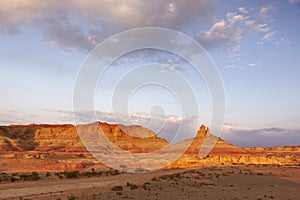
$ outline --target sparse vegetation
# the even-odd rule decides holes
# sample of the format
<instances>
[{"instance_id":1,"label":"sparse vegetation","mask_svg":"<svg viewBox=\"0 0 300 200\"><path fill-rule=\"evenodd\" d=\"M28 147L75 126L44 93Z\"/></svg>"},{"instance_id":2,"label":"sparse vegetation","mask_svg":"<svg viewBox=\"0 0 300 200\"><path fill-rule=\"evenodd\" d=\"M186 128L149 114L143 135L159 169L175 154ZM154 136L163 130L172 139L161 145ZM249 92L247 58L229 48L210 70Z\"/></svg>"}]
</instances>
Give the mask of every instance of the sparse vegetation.
<instances>
[{"instance_id":1,"label":"sparse vegetation","mask_svg":"<svg viewBox=\"0 0 300 200\"><path fill-rule=\"evenodd\" d=\"M130 187L131 190L138 189L138 186L134 184L130 183L127 182L127 187Z\"/></svg>"},{"instance_id":2,"label":"sparse vegetation","mask_svg":"<svg viewBox=\"0 0 300 200\"><path fill-rule=\"evenodd\" d=\"M31 180L37 181L36 180L40 179L39 174L38 173L34 171L34 172L31 173Z\"/></svg>"},{"instance_id":3,"label":"sparse vegetation","mask_svg":"<svg viewBox=\"0 0 300 200\"><path fill-rule=\"evenodd\" d=\"M80 175L79 171L71 171L69 172L67 171L63 173L66 179L67 178L78 178Z\"/></svg>"},{"instance_id":4,"label":"sparse vegetation","mask_svg":"<svg viewBox=\"0 0 300 200\"><path fill-rule=\"evenodd\" d=\"M58 178L62 179L63 178L68 178L68 179L84 177L91 177L108 176L114 176L120 174L120 172L118 170L112 169L109 170L104 172L102 171L97 172L93 167L91 170L92 171L81 171L83 172L75 171L71 171L59 172L55 172L55 174Z\"/></svg>"},{"instance_id":5,"label":"sparse vegetation","mask_svg":"<svg viewBox=\"0 0 300 200\"><path fill-rule=\"evenodd\" d=\"M113 191L122 191L123 189L123 187L121 186L115 186L110 189Z\"/></svg>"},{"instance_id":6,"label":"sparse vegetation","mask_svg":"<svg viewBox=\"0 0 300 200\"><path fill-rule=\"evenodd\" d=\"M19 180L17 179L13 176L11 176L10 179L11 182L16 182L14 181Z\"/></svg>"},{"instance_id":7,"label":"sparse vegetation","mask_svg":"<svg viewBox=\"0 0 300 200\"><path fill-rule=\"evenodd\" d=\"M134 170L136 171L134 172L139 173L143 173L148 172L150 171L143 168L138 168Z\"/></svg>"},{"instance_id":8,"label":"sparse vegetation","mask_svg":"<svg viewBox=\"0 0 300 200\"><path fill-rule=\"evenodd\" d=\"M147 182L143 184L142 187L144 190L149 190L150 192L150 189L146 187L151 184L148 182Z\"/></svg>"},{"instance_id":9,"label":"sparse vegetation","mask_svg":"<svg viewBox=\"0 0 300 200\"><path fill-rule=\"evenodd\" d=\"M202 182L198 185L203 186L216 186L216 185L212 183Z\"/></svg>"},{"instance_id":10,"label":"sparse vegetation","mask_svg":"<svg viewBox=\"0 0 300 200\"><path fill-rule=\"evenodd\" d=\"M6 173L1 173L0 176L0 182L5 181L13 182L20 181L35 181L40 179L39 174L36 172L32 172L31 174L25 173L22 174L18 173L13 173L10 175Z\"/></svg>"},{"instance_id":11,"label":"sparse vegetation","mask_svg":"<svg viewBox=\"0 0 300 200\"><path fill-rule=\"evenodd\" d=\"M51 173L50 172L46 172L45 176L46 174L46 177L50 177L51 175Z\"/></svg>"},{"instance_id":12,"label":"sparse vegetation","mask_svg":"<svg viewBox=\"0 0 300 200\"><path fill-rule=\"evenodd\" d=\"M165 175L158 178L160 179L165 180L174 180L174 181L182 178L182 175L178 173L174 174Z\"/></svg>"},{"instance_id":13,"label":"sparse vegetation","mask_svg":"<svg viewBox=\"0 0 300 200\"><path fill-rule=\"evenodd\" d=\"M1 174L0 172L0 182L5 181L9 181L10 179L9 175L6 173L2 172Z\"/></svg>"},{"instance_id":14,"label":"sparse vegetation","mask_svg":"<svg viewBox=\"0 0 300 200\"><path fill-rule=\"evenodd\" d=\"M77 198L72 195L72 196L67 197L68 199L69 200L76 200Z\"/></svg>"},{"instance_id":15,"label":"sparse vegetation","mask_svg":"<svg viewBox=\"0 0 300 200\"><path fill-rule=\"evenodd\" d=\"M55 175L60 179L64 178L63 177L61 173L57 172L55 172Z\"/></svg>"},{"instance_id":16,"label":"sparse vegetation","mask_svg":"<svg viewBox=\"0 0 300 200\"><path fill-rule=\"evenodd\" d=\"M140 184L135 183L133 179L129 178L126 183L126 179L121 181L125 181L125 184L123 185L116 183L108 189L110 191L97 192L97 194L85 194L81 196L75 197L75 199L89 200L96 199L144 199L152 197L155 199L165 199L164 195L167 194L172 198L180 196L180 199L188 198L192 199L196 197L200 199L212 199L215 189L219 188L220 195L224 195L224 199L277 199L277 193L273 191L277 189L276 187L272 188L271 182L266 185L269 188L260 194L254 194L258 187L239 186L240 179L234 179L237 177L245 178L245 174L247 174L248 178L255 182L255 177L249 177L250 169L245 169L241 167L232 168L230 167L222 167L222 171L220 170L198 169L193 170L179 171L179 173L171 173L167 171L163 171L161 176L156 176L151 179L151 181ZM253 171L253 175L257 175L261 171ZM97 173L97 170L90 170L89 173ZM263 171L263 173L269 175L268 172ZM128 178L130 174L127 175L123 177ZM148 180L148 175L147 175L145 180ZM272 179L275 177L267 177ZM211 182L211 178L215 179ZM220 181L216 180L218 177ZM225 178L222 174L226 176Z\"/></svg>"}]
</instances>

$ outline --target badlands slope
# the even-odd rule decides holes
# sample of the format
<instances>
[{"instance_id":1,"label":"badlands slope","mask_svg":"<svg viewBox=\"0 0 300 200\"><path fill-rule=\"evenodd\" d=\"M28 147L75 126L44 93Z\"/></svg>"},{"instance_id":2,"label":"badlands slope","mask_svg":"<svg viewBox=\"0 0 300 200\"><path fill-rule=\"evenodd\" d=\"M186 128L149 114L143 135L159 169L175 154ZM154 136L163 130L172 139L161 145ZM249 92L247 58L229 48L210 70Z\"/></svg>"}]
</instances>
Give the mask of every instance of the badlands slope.
<instances>
[{"instance_id":1,"label":"badlands slope","mask_svg":"<svg viewBox=\"0 0 300 200\"><path fill-rule=\"evenodd\" d=\"M91 155L87 150L81 141L77 130L83 131L82 137L91 137L91 141L95 140L90 134L98 131L100 126L107 139L119 148L134 153L144 153L155 152L160 149L167 147L164 159L178 152L186 152L174 162L168 165L167 168L184 168L202 166L244 164L265 164L288 165L298 165L300 162L300 147L275 147L253 148L241 148L227 142L209 133L208 128L202 125L197 133L196 137L176 144L171 144L158 136L150 130L140 126L126 126L97 122L92 124L80 125L76 127L68 124L64 125L22 125L0 126L0 171L53 171L82 170L90 168L105 168L105 166ZM199 157L199 149L205 140L217 141L211 152L206 157ZM112 151L108 146L100 145L97 151ZM189 143L188 148L184 149ZM153 160L149 161L155 164Z\"/></svg>"}]
</instances>

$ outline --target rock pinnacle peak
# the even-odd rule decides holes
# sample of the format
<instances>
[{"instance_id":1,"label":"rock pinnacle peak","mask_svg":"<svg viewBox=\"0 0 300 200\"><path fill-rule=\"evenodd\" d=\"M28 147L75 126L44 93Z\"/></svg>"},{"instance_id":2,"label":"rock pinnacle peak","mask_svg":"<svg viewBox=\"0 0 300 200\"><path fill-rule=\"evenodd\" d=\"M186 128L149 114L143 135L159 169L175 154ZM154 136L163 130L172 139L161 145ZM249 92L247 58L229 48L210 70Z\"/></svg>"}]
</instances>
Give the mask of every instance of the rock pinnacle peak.
<instances>
[{"instance_id":1,"label":"rock pinnacle peak","mask_svg":"<svg viewBox=\"0 0 300 200\"><path fill-rule=\"evenodd\" d=\"M205 137L207 133L208 128L204 125L202 124L199 129L197 133L197 137Z\"/></svg>"}]
</instances>

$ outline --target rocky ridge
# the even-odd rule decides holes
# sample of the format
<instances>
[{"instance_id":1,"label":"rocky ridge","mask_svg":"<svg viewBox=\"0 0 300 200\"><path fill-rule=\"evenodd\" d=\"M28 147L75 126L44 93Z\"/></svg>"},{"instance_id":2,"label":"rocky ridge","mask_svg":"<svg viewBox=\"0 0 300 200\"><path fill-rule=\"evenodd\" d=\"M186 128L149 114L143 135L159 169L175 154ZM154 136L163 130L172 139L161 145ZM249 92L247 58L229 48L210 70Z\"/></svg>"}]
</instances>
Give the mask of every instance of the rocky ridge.
<instances>
[{"instance_id":1,"label":"rocky ridge","mask_svg":"<svg viewBox=\"0 0 300 200\"><path fill-rule=\"evenodd\" d=\"M255 164L270 164L287 165L285 164L298 165L300 162L300 146L288 147L241 148L220 139L211 134L208 128L202 125L197 133L196 137L176 144L170 144L165 140L158 137L155 133L150 130L140 126L126 126L99 122L91 124L75 126L69 124L63 125L26 125L0 126L0 171L26 171L30 170L45 171L53 171L82 170L89 167L105 167L88 152L77 133L78 128L84 131L84 137L95 131L92 127L100 127L104 134L110 142L124 150L136 153L146 153L153 152L166 146L170 146L170 154L182 150L188 144L190 144L183 155L177 160L168 166L168 168L182 168L209 165ZM210 153L205 157L199 157L200 148L204 141L212 139L216 142Z\"/></svg>"}]
</instances>

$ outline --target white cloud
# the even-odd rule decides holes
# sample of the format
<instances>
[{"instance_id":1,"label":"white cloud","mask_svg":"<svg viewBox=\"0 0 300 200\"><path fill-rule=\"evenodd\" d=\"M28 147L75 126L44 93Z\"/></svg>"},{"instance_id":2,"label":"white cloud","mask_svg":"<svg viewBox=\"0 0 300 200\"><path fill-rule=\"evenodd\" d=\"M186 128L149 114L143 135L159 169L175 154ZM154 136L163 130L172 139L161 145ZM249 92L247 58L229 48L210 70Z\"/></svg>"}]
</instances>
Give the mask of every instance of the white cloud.
<instances>
[{"instance_id":1,"label":"white cloud","mask_svg":"<svg viewBox=\"0 0 300 200\"><path fill-rule=\"evenodd\" d=\"M229 64L225 66L225 69L241 69L246 68L244 66L251 67L249 68L254 67L260 66L260 63L258 62L254 63L249 63L243 66L243 65L237 65ZM229 125L225 126L228 127L229 127Z\"/></svg>"},{"instance_id":2,"label":"white cloud","mask_svg":"<svg viewBox=\"0 0 300 200\"><path fill-rule=\"evenodd\" d=\"M261 41L271 41L274 37L274 36L277 32L278 31L273 31L271 32L267 32L261 39Z\"/></svg>"},{"instance_id":3,"label":"white cloud","mask_svg":"<svg viewBox=\"0 0 300 200\"><path fill-rule=\"evenodd\" d=\"M271 29L268 24L262 23L264 24L260 24L253 20L246 20L245 22L248 27L249 27L252 32L267 32Z\"/></svg>"},{"instance_id":4,"label":"white cloud","mask_svg":"<svg viewBox=\"0 0 300 200\"><path fill-rule=\"evenodd\" d=\"M288 3L293 4L295 4L300 3L300 0L288 0Z\"/></svg>"},{"instance_id":5,"label":"white cloud","mask_svg":"<svg viewBox=\"0 0 300 200\"><path fill-rule=\"evenodd\" d=\"M286 46L289 46L291 42L288 40L284 38L280 38L280 40L276 43L278 44L282 44Z\"/></svg>"},{"instance_id":6,"label":"white cloud","mask_svg":"<svg viewBox=\"0 0 300 200\"><path fill-rule=\"evenodd\" d=\"M276 8L272 5L266 5L255 11L254 9L247 10L243 7L238 8L239 13L233 12L227 13L225 18L217 21L206 31L202 32L199 37L199 41L207 48L225 47L230 57L240 57L241 42L245 34L249 33L265 34L261 38L258 43L262 48L263 42L272 41L274 37L277 32L273 29L270 23L273 19L273 12Z\"/></svg>"},{"instance_id":7,"label":"white cloud","mask_svg":"<svg viewBox=\"0 0 300 200\"><path fill-rule=\"evenodd\" d=\"M231 24L235 24L244 20L244 16L242 15L231 12L229 13L226 14L226 15L229 23Z\"/></svg>"},{"instance_id":8,"label":"white cloud","mask_svg":"<svg viewBox=\"0 0 300 200\"><path fill-rule=\"evenodd\" d=\"M201 38L203 42L207 44L218 45L233 40L237 40L240 38L240 34L238 30L237 32L236 29L228 24L223 20L216 22L209 30L202 33Z\"/></svg>"},{"instance_id":9,"label":"white cloud","mask_svg":"<svg viewBox=\"0 0 300 200\"><path fill-rule=\"evenodd\" d=\"M239 9L238 9L241 13L246 14L248 13L248 10L247 9L243 7L239 7Z\"/></svg>"},{"instance_id":10,"label":"white cloud","mask_svg":"<svg viewBox=\"0 0 300 200\"><path fill-rule=\"evenodd\" d=\"M241 65L237 65L229 64L225 66L225 69L242 69L245 67Z\"/></svg>"},{"instance_id":11,"label":"white cloud","mask_svg":"<svg viewBox=\"0 0 300 200\"><path fill-rule=\"evenodd\" d=\"M170 71L176 71L184 69L178 64L166 63L167 64L163 64L161 67L161 71L163 72Z\"/></svg>"},{"instance_id":12,"label":"white cloud","mask_svg":"<svg viewBox=\"0 0 300 200\"><path fill-rule=\"evenodd\" d=\"M205 47L209 48L213 47L224 46L224 45L231 49L236 47L240 45L238 44L241 39L241 35L242 31L239 27L239 24L244 20L244 16L234 13L228 13L226 16L226 20L221 20L214 23L208 31L204 31L200 36L199 40ZM236 53L236 50L233 52L231 53ZM234 43L233 47L232 43Z\"/></svg>"},{"instance_id":13,"label":"white cloud","mask_svg":"<svg viewBox=\"0 0 300 200\"><path fill-rule=\"evenodd\" d=\"M270 4L271 5L266 5L261 7L259 10L257 17L255 17L256 15L252 17L249 16L245 22L246 26L249 27L250 31L253 33L263 33L263 35L257 43L259 47L263 47L264 42L269 42L275 40L275 36L277 32L272 26L272 22L274 21L274 12L277 8L275 6Z\"/></svg>"},{"instance_id":14,"label":"white cloud","mask_svg":"<svg viewBox=\"0 0 300 200\"><path fill-rule=\"evenodd\" d=\"M235 68L235 65L229 64L231 65L226 65L225 67L226 69Z\"/></svg>"},{"instance_id":15,"label":"white cloud","mask_svg":"<svg viewBox=\"0 0 300 200\"><path fill-rule=\"evenodd\" d=\"M264 20L273 21L272 14L272 13L275 9L275 7L274 6L270 4L270 5L263 6L260 10L259 13L259 17Z\"/></svg>"},{"instance_id":16,"label":"white cloud","mask_svg":"<svg viewBox=\"0 0 300 200\"><path fill-rule=\"evenodd\" d=\"M230 12L226 14L224 18L215 20L215 22L210 26L208 30L200 32L198 39L203 46L209 49L221 49L225 50L228 55L228 60L226 60L230 63L226 65L225 68L243 68L247 66L249 67L253 66L253 62L247 65L247 63L243 63L231 65L232 62L240 61L241 57L242 42L243 38L249 34L255 34L255 37L259 37L257 43L259 47L263 47L264 43L269 42L275 42L278 44L288 45L290 43L285 40L278 41L277 34L278 36L278 31L275 30L273 24L274 14L276 14L276 6L269 4L271 5L266 5L259 8L251 8L247 9L243 7L239 7L237 12ZM257 62L254 66L258 66Z\"/></svg>"}]
</instances>

